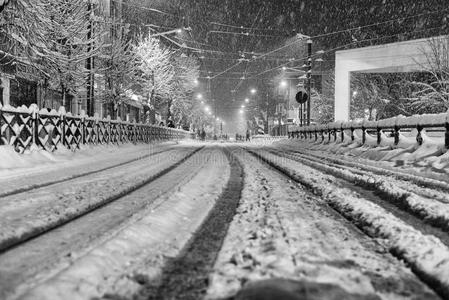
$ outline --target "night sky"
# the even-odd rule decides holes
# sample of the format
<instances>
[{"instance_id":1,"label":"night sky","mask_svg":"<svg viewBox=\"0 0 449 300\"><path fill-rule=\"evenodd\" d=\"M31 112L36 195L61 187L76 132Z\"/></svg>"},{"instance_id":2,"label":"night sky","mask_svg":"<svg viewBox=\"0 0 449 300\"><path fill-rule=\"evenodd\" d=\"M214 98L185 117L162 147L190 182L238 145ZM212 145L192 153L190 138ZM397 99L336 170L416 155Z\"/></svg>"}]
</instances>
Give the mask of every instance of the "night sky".
<instances>
[{"instance_id":1,"label":"night sky","mask_svg":"<svg viewBox=\"0 0 449 300\"><path fill-rule=\"evenodd\" d=\"M134 13L132 21L142 24L153 24L161 27L152 27L158 32L178 27L190 27L192 30L174 38L179 43L185 43L201 62L201 83L198 90L207 97L207 76L211 76L211 92L216 104L217 114L230 123L234 121L244 98L250 96L249 90L254 87L259 91L254 99L262 103L267 91L271 91L269 84L280 71L276 67L286 64L290 67L297 67L304 64L305 44L298 41L295 35L299 33L313 37L313 52L323 49L324 53L320 56L324 61L320 68L332 70L335 50L339 50L438 35L448 33L449 7L446 0L411 1L407 0L274 0L185 0L149 1L143 2L130 0L129 10L135 4L158 9L168 14L159 14L140 9ZM274 52L261 58L259 56L283 46L292 44L281 51ZM271 69L275 70L261 74L261 72Z\"/></svg>"}]
</instances>

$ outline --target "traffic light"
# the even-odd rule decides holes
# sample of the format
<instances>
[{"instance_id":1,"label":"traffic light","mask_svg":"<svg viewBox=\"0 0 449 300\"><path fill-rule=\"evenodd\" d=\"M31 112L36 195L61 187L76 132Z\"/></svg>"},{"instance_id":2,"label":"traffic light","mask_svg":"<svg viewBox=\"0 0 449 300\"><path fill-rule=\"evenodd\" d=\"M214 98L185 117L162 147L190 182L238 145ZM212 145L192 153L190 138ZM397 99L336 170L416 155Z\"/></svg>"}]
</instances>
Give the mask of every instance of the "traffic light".
<instances>
[{"instance_id":1,"label":"traffic light","mask_svg":"<svg viewBox=\"0 0 449 300\"><path fill-rule=\"evenodd\" d=\"M303 104L307 102L308 100L308 94L304 91L300 91L296 94L295 98L298 103Z\"/></svg>"}]
</instances>

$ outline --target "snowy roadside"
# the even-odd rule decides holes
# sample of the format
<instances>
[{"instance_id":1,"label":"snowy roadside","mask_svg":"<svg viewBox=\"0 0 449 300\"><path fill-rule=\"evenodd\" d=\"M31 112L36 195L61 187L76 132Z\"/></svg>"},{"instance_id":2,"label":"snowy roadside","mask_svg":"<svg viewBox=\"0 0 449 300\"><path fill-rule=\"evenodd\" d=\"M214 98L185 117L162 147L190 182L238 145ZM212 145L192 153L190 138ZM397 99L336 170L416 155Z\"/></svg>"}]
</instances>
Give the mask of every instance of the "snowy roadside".
<instances>
[{"instance_id":1,"label":"snowy roadside","mask_svg":"<svg viewBox=\"0 0 449 300\"><path fill-rule=\"evenodd\" d=\"M11 245L66 222L72 219L128 193L152 180L184 159L199 148L181 148L151 156L146 159L134 162L124 166L83 177L24 193L0 198L0 250Z\"/></svg>"},{"instance_id":2,"label":"snowy roadside","mask_svg":"<svg viewBox=\"0 0 449 300\"><path fill-rule=\"evenodd\" d=\"M283 151L290 154L298 156L302 156L315 161L325 161L337 165L356 170L361 170L380 175L390 176L409 181L434 189L441 189L449 192L449 185L446 176L441 177L441 174L419 172L417 176L416 170L404 170L397 167L392 167L388 165L382 164L382 162L367 160L361 160L355 157L348 157L331 153L325 153L317 151L311 151L304 147L287 146L283 145L278 145L271 148L273 149ZM428 177L427 175L432 175Z\"/></svg>"},{"instance_id":3,"label":"snowy roadside","mask_svg":"<svg viewBox=\"0 0 449 300\"><path fill-rule=\"evenodd\" d=\"M0 147L4 151L0 151L0 195L8 194L15 191L26 190L34 187L72 178L121 164L140 159L159 152L177 146L172 142L157 144L141 144L135 145L127 144L119 146L106 146L84 147L81 151L74 152L64 149L59 150L54 153L50 153L43 151L36 151L26 154L19 154L12 150L4 146ZM1 168L6 164L10 164L9 168Z\"/></svg>"},{"instance_id":4,"label":"snowy roadside","mask_svg":"<svg viewBox=\"0 0 449 300\"><path fill-rule=\"evenodd\" d=\"M258 151L260 157L288 174L293 178L311 189L347 218L353 220L361 227L372 235L382 240L386 247L392 252L406 261L421 278L434 287L443 296L448 298L449 292L449 249L435 236L423 234L418 230L402 221L381 207L360 197L357 193L352 190L332 184L335 180L332 176L328 175L295 161L286 158L282 159L268 152Z\"/></svg>"},{"instance_id":5,"label":"snowy roadside","mask_svg":"<svg viewBox=\"0 0 449 300\"><path fill-rule=\"evenodd\" d=\"M290 139L292 140L280 141L273 146L280 149L305 152L324 157L346 161L351 164L362 166L369 166L375 168L381 168L398 172L408 175L412 175L420 177L425 177L447 182L447 174L449 171L449 152L444 152L442 146L430 139L425 140L423 146L417 146L415 141L402 146L407 148L394 148L391 146L381 146L377 147L371 146L362 146L356 143L351 144L338 142L323 143L305 140Z\"/></svg>"},{"instance_id":6,"label":"snowy roadside","mask_svg":"<svg viewBox=\"0 0 449 300\"><path fill-rule=\"evenodd\" d=\"M299 161L303 164L326 173L346 180L364 188L368 188L383 194L388 201L394 204L405 208L430 224L445 229L449 229L449 211L447 194L436 191L431 191L432 194L426 197L418 194L421 192L426 191L417 186L413 192L411 187L400 187L410 183L405 183L388 176L381 176L367 172L362 172L355 169L341 169L337 167L330 166L297 156L292 156L286 153L280 153L276 151L274 154L289 158Z\"/></svg>"},{"instance_id":7,"label":"snowy roadside","mask_svg":"<svg viewBox=\"0 0 449 300\"><path fill-rule=\"evenodd\" d=\"M207 299L223 299L233 296L244 286L269 278L281 278L287 280L294 280L310 283L308 296L329 298L338 294L345 299L415 299L438 299L435 295L416 278L405 266L383 251L382 247L362 234L342 218L338 216L318 198L312 196L300 186L289 180L268 167L261 165L259 161L247 153L234 152L244 166L245 174L245 186L238 212L231 225L211 276ZM322 288L314 292L312 287L314 283L327 284L329 289Z\"/></svg>"},{"instance_id":8,"label":"snowy roadside","mask_svg":"<svg viewBox=\"0 0 449 300\"><path fill-rule=\"evenodd\" d=\"M174 193L160 198L146 209L130 224L118 232L111 238L73 262L71 266L32 290L23 299L91 299L97 297L125 297L137 292L143 283L158 277L167 259L177 256L207 215L220 195L229 177L230 171L229 164L224 154L219 150L214 149L202 153L201 157L197 154L192 157L191 173L180 179L181 185ZM144 188L126 197L144 198L147 192Z\"/></svg>"}]
</instances>

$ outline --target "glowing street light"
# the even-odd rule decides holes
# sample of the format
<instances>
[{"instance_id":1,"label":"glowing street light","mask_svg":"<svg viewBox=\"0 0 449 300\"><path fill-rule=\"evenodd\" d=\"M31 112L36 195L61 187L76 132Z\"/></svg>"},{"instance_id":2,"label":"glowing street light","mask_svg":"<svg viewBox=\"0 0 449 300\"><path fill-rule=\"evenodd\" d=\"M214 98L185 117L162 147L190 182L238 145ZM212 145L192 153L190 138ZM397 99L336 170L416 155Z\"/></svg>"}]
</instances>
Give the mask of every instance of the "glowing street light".
<instances>
[{"instance_id":1,"label":"glowing street light","mask_svg":"<svg viewBox=\"0 0 449 300\"><path fill-rule=\"evenodd\" d=\"M247 98L246 97L244 101L246 102L244 103L249 103L249 99Z\"/></svg>"},{"instance_id":2,"label":"glowing street light","mask_svg":"<svg viewBox=\"0 0 449 300\"><path fill-rule=\"evenodd\" d=\"M206 112L211 113L210 108L209 106L206 106L205 109Z\"/></svg>"},{"instance_id":3,"label":"glowing street light","mask_svg":"<svg viewBox=\"0 0 449 300\"><path fill-rule=\"evenodd\" d=\"M195 86L198 86L199 82L198 79L195 79L194 82Z\"/></svg>"},{"instance_id":4,"label":"glowing street light","mask_svg":"<svg viewBox=\"0 0 449 300\"><path fill-rule=\"evenodd\" d=\"M288 84L287 81L283 80L280 82L280 87L283 88L287 87Z\"/></svg>"},{"instance_id":5,"label":"glowing street light","mask_svg":"<svg viewBox=\"0 0 449 300\"><path fill-rule=\"evenodd\" d=\"M241 105L242 110L244 107L245 109L245 105Z\"/></svg>"},{"instance_id":6,"label":"glowing street light","mask_svg":"<svg viewBox=\"0 0 449 300\"><path fill-rule=\"evenodd\" d=\"M257 90L253 88L250 90L251 94L254 94L258 91Z\"/></svg>"},{"instance_id":7,"label":"glowing street light","mask_svg":"<svg viewBox=\"0 0 449 300\"><path fill-rule=\"evenodd\" d=\"M241 108L239 111L240 114L243 114L244 112L243 108L242 110Z\"/></svg>"},{"instance_id":8,"label":"glowing street light","mask_svg":"<svg viewBox=\"0 0 449 300\"><path fill-rule=\"evenodd\" d=\"M201 100L203 98L202 94L198 94L197 97L197 99Z\"/></svg>"},{"instance_id":9,"label":"glowing street light","mask_svg":"<svg viewBox=\"0 0 449 300\"><path fill-rule=\"evenodd\" d=\"M217 116L216 121L220 121L220 118L218 117Z\"/></svg>"}]
</instances>

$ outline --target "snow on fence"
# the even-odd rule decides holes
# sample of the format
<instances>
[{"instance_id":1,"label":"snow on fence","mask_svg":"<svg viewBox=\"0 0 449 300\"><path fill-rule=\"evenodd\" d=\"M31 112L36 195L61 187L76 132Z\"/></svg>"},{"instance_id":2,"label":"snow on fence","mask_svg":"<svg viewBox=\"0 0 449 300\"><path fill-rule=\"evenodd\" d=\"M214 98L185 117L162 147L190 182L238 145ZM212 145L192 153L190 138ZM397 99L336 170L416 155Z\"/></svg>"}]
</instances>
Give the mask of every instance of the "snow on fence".
<instances>
[{"instance_id":1,"label":"snow on fence","mask_svg":"<svg viewBox=\"0 0 449 300\"><path fill-rule=\"evenodd\" d=\"M79 149L80 145L89 144L110 144L135 143L139 142L148 143L152 141L175 140L189 138L193 137L193 133L182 130L137 123L126 122L119 120L111 120L110 117L101 120L98 116L90 117L83 114L76 116L66 112L62 107L58 112L54 110L49 112L45 109L39 110L37 106L33 104L29 107L24 106L17 108L12 107L8 105L3 107L0 103L0 145L8 145L13 146L16 151L22 153L33 145L35 145L51 152L61 145L73 150Z\"/></svg>"},{"instance_id":2,"label":"snow on fence","mask_svg":"<svg viewBox=\"0 0 449 300\"><path fill-rule=\"evenodd\" d=\"M290 138L314 139L316 141L320 140L324 143L327 135L327 142L339 140L342 142L360 140L361 144L370 144L380 145L391 144L397 146L400 142L402 136L400 130L416 130L416 142L421 145L423 141L423 130L441 132L444 137L444 146L449 149L449 113L442 113L440 114L430 114L418 115L407 117L401 116L375 121L351 122L335 122L322 125L315 125L302 127L296 126L290 127L288 131ZM384 132L390 132L389 136ZM361 136L357 133L361 131Z\"/></svg>"}]
</instances>

